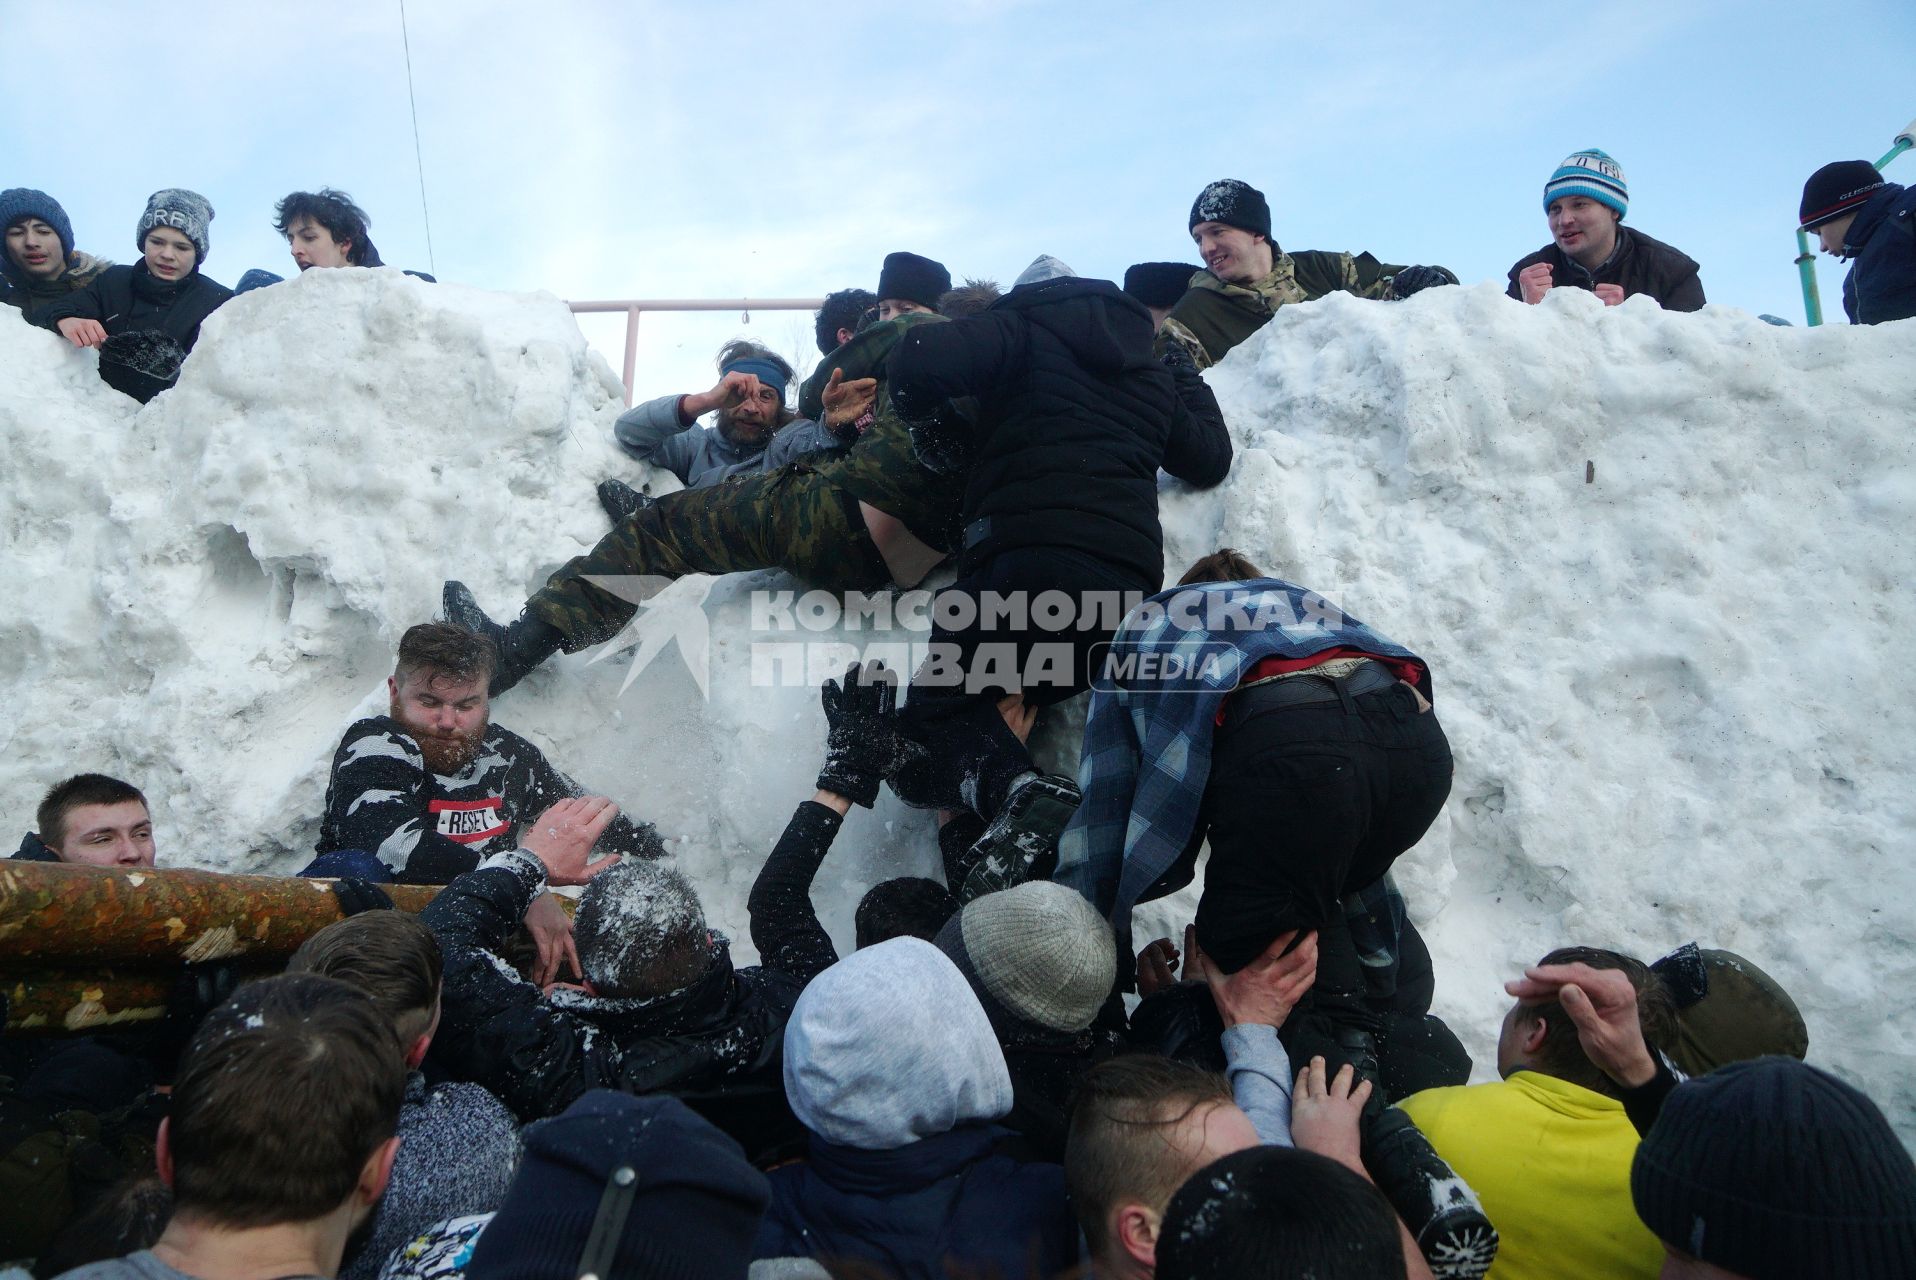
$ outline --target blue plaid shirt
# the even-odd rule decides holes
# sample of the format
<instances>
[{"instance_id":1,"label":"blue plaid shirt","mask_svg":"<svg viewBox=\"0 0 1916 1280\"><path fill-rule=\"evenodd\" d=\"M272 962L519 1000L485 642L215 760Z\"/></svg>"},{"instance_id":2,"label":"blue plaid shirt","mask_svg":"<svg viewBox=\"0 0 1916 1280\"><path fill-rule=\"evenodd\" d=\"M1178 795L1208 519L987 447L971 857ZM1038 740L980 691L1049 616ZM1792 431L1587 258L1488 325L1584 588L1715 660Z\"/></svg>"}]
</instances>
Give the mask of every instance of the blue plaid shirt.
<instances>
[{"instance_id":1,"label":"blue plaid shirt","mask_svg":"<svg viewBox=\"0 0 1916 1280\"><path fill-rule=\"evenodd\" d=\"M1177 859L1196 825L1208 778L1217 714L1240 682L1263 658L1305 658L1339 648L1424 664L1415 654L1355 620L1315 593L1277 578L1180 586L1152 597L1126 617L1112 643L1110 659L1094 681L1079 773L1082 803L1062 837L1056 880L1082 892L1128 939L1130 910ZM1402 903L1386 878L1345 903L1360 951L1370 966L1395 962L1395 935L1402 922Z\"/></svg>"}]
</instances>

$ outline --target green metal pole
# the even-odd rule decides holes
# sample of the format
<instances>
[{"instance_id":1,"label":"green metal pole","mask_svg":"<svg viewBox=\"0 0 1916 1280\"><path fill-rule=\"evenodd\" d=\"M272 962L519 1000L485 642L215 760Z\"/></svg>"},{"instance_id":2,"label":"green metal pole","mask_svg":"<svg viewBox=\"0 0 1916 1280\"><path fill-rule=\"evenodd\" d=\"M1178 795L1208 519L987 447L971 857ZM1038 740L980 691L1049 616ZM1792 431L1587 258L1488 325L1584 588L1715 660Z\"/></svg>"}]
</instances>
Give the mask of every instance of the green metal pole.
<instances>
[{"instance_id":1,"label":"green metal pole","mask_svg":"<svg viewBox=\"0 0 1916 1280\"><path fill-rule=\"evenodd\" d=\"M1795 260L1800 274L1807 325L1813 327L1822 325L1823 321L1817 277L1815 271L1815 255L1806 232L1799 228L1795 233L1799 252Z\"/></svg>"}]
</instances>

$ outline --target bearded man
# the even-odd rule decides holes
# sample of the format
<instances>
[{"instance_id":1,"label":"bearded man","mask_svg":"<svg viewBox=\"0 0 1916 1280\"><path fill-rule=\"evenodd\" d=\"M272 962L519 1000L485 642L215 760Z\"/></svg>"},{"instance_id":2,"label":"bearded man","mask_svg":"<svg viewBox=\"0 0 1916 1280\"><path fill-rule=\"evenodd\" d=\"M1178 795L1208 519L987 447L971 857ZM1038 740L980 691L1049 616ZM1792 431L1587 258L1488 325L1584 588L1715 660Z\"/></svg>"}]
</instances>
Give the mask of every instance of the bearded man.
<instances>
[{"instance_id":1,"label":"bearded man","mask_svg":"<svg viewBox=\"0 0 1916 1280\"><path fill-rule=\"evenodd\" d=\"M717 355L720 380L706 392L666 395L629 409L615 423L615 438L627 454L673 472L687 488L705 487L735 475L774 469L793 458L817 449L843 447L819 422L797 418L785 400L795 373L789 363L770 349L741 338L725 343ZM713 425L695 429L698 419L713 414Z\"/></svg>"},{"instance_id":2,"label":"bearded man","mask_svg":"<svg viewBox=\"0 0 1916 1280\"><path fill-rule=\"evenodd\" d=\"M582 795L581 787L552 766L533 743L489 721L488 684L497 661L489 639L445 622L412 626L401 638L395 672L389 679L390 714L358 720L346 731L332 765L316 860L304 875L341 875L406 883L445 884L490 856L520 847L529 824L557 802ZM600 852L655 859L665 851L653 826L616 817L596 843Z\"/></svg>"}]
</instances>

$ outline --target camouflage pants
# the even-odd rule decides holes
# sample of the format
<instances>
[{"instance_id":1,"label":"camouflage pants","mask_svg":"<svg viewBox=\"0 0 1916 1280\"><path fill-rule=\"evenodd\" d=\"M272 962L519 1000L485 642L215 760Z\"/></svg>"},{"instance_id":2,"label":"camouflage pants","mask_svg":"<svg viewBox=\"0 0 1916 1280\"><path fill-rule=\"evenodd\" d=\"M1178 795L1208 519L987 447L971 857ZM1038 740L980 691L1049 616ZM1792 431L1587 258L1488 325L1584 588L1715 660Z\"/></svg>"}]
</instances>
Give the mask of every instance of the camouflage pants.
<instances>
[{"instance_id":1,"label":"camouflage pants","mask_svg":"<svg viewBox=\"0 0 1916 1280\"><path fill-rule=\"evenodd\" d=\"M800 461L776 471L667 495L614 528L591 551L566 563L528 603L527 608L563 633L565 652L572 653L613 638L635 615L637 604L587 580L592 576L677 578L692 573L718 574L778 568L788 571L810 586L834 591L875 591L891 578L865 525L856 500Z\"/></svg>"}]
</instances>

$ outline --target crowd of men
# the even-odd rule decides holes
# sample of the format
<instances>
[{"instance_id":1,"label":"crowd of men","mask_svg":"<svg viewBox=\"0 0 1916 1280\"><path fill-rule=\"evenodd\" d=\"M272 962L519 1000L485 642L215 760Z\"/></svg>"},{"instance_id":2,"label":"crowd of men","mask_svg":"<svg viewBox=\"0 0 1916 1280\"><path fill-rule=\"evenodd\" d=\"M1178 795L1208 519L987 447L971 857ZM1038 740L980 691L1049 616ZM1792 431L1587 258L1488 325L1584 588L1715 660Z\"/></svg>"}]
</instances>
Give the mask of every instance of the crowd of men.
<instances>
[{"instance_id":1,"label":"crowd of men","mask_svg":"<svg viewBox=\"0 0 1916 1280\"><path fill-rule=\"evenodd\" d=\"M1433 1008L1433 965L1390 872L1442 814L1453 772L1429 663L1410 647L1223 547L1165 586L1159 486L1221 484L1232 466L1231 436L1202 372L1288 306L1339 291L1386 301L1457 281L1445 268L1278 248L1263 194L1229 179L1200 192L1187 223L1203 265L1139 263L1119 287L1042 256L1005 292L906 251L886 256L874 289L834 292L817 315L818 370L795 391L792 364L758 344L727 343L711 389L659 396L618 418L618 444L685 484L664 497L612 476L598 490L613 528L501 624L451 580L444 614L401 635L383 714L343 729L306 875L331 880L342 919L307 938L281 976L248 979L228 960L188 966L157 1023L64 1038L0 1037L0 1254L88 1280L285 1280L292 1277L1219 1277L1905 1277L1916 1259L1916 1164L1868 1097L1805 1061L1809 1032L1788 993L1748 958L1687 944L1652 964L1594 944L1561 947L1512 978L1491 1084ZM613 639L637 609L598 579L783 568L814 588L869 591L916 585L943 565L928 659L908 681L872 661L823 684L819 774L757 872L746 921L759 963L740 967L655 826L580 788L533 743L492 720L494 702L550 657ZM157 192L141 219L138 267L76 266L64 213L36 192L5 191L10 299L81 346L113 342L119 300L170 318L205 257L210 206L190 192ZM1554 244L1511 268L1511 294L1533 304L1555 286L1702 306L1694 261L1621 223L1628 193L1615 161L1594 150L1569 157L1544 188ZM943 876L884 879L861 897L850 955L820 925L812 887L848 814L890 790L926 818ZM52 786L16 859L142 869L164 864L144 794L93 772ZM1910 216L1902 191L1819 170L1804 218L1856 261ZM278 219L301 269L376 263L363 216L331 191L287 197ZM1077 695L1090 700L1076 778L1040 773L1027 744L1038 719ZM1194 914L1181 938L1133 939L1133 908L1190 886L1208 848ZM393 884L440 886L418 916L394 908ZM1855 282L1862 319L1892 294L1870 276Z\"/></svg>"}]
</instances>

